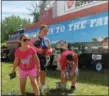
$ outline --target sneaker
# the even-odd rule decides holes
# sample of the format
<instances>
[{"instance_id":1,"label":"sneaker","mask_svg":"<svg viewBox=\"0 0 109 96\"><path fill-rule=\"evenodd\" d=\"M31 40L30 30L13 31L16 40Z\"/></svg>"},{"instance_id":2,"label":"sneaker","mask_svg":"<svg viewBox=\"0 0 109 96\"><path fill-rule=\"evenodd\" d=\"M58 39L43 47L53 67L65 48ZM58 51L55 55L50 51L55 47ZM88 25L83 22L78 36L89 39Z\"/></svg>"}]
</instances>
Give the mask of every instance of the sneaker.
<instances>
[{"instance_id":1,"label":"sneaker","mask_svg":"<svg viewBox=\"0 0 109 96\"><path fill-rule=\"evenodd\" d=\"M76 87L75 86L71 86L71 90L76 90Z\"/></svg>"},{"instance_id":2,"label":"sneaker","mask_svg":"<svg viewBox=\"0 0 109 96\"><path fill-rule=\"evenodd\" d=\"M46 94L48 91L48 87L47 87L44 85L41 89L41 93L42 95L46 95Z\"/></svg>"},{"instance_id":3,"label":"sneaker","mask_svg":"<svg viewBox=\"0 0 109 96\"><path fill-rule=\"evenodd\" d=\"M57 82L56 87L58 89L66 89L66 83L64 84L60 82Z\"/></svg>"}]
</instances>

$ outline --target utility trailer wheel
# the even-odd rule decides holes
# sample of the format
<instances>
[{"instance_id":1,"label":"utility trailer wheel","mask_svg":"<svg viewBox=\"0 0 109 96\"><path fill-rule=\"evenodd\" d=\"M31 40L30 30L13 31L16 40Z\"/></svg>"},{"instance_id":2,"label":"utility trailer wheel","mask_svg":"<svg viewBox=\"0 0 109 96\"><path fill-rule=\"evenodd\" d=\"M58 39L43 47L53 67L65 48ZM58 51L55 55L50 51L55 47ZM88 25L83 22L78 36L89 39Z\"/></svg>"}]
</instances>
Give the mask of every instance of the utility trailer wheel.
<instances>
[{"instance_id":1,"label":"utility trailer wheel","mask_svg":"<svg viewBox=\"0 0 109 96\"><path fill-rule=\"evenodd\" d=\"M101 62L97 62L93 65L96 65L94 67L97 72L98 72L102 71L103 67L102 63Z\"/></svg>"}]
</instances>

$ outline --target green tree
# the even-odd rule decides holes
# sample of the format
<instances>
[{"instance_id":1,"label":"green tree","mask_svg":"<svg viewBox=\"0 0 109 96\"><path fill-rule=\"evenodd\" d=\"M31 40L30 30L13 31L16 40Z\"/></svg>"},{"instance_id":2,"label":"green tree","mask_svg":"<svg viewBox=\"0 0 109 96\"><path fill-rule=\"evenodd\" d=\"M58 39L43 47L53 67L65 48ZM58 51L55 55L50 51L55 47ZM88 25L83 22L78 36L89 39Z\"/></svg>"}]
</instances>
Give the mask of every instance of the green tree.
<instances>
[{"instance_id":1,"label":"green tree","mask_svg":"<svg viewBox=\"0 0 109 96\"><path fill-rule=\"evenodd\" d=\"M6 42L4 41L8 40L8 38L9 34L13 34L14 33L20 29L25 27L26 25L31 23L30 20L31 19L22 19L21 17L12 15L12 16L7 17L3 20L2 20L1 24L2 24L1 28L2 28L1 32L2 34L1 35L2 39L1 37L1 42Z\"/></svg>"}]
</instances>

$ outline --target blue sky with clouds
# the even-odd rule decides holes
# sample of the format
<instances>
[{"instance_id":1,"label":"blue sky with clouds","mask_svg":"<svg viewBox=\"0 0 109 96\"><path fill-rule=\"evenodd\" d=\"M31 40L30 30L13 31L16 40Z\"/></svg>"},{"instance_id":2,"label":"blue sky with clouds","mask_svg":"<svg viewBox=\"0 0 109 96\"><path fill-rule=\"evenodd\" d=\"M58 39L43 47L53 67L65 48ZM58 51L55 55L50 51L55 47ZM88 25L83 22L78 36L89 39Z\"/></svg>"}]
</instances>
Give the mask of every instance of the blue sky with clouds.
<instances>
[{"instance_id":1,"label":"blue sky with clouds","mask_svg":"<svg viewBox=\"0 0 109 96\"><path fill-rule=\"evenodd\" d=\"M4 20L4 18L12 15L18 16L18 15L22 18L26 18L31 20L32 22L33 18L31 15L30 14L29 16L30 12L27 8L30 8L31 7L31 3L35 4L33 3L37 2L39 5L39 1L2 1L2 20Z\"/></svg>"}]
</instances>

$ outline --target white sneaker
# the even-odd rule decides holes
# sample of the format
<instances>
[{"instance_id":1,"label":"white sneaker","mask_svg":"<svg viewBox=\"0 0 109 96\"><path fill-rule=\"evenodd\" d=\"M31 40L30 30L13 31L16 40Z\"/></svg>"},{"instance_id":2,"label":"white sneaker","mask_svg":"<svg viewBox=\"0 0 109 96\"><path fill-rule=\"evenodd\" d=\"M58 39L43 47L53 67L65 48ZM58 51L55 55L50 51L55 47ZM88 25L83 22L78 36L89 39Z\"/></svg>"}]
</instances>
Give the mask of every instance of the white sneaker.
<instances>
[{"instance_id":1,"label":"white sneaker","mask_svg":"<svg viewBox=\"0 0 109 96\"><path fill-rule=\"evenodd\" d=\"M46 94L48 91L48 86L47 88L44 84L44 86L41 86L41 91L42 95L46 95Z\"/></svg>"}]
</instances>

